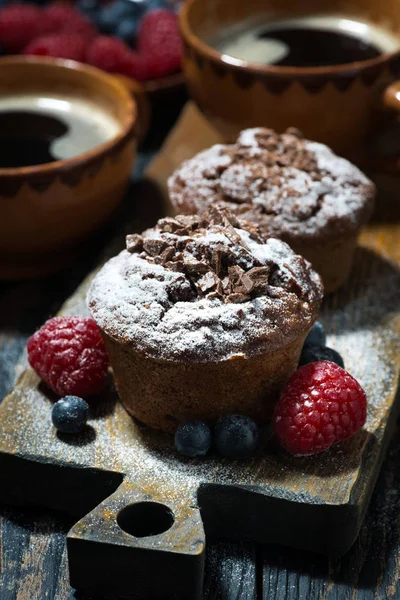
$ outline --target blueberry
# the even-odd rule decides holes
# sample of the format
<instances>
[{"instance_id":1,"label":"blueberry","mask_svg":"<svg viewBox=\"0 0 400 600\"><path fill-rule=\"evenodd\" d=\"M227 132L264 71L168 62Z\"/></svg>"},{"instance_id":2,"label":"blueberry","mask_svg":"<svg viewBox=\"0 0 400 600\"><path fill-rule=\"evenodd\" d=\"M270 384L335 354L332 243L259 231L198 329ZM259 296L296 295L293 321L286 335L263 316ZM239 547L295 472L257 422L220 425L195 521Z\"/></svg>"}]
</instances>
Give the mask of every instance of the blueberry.
<instances>
[{"instance_id":1,"label":"blueberry","mask_svg":"<svg viewBox=\"0 0 400 600\"><path fill-rule=\"evenodd\" d=\"M137 9L134 3L127 0L117 0L109 4L105 5L101 10L98 16L97 23L103 33L115 33L122 21L130 19L135 20L137 13Z\"/></svg>"},{"instance_id":2,"label":"blueberry","mask_svg":"<svg viewBox=\"0 0 400 600\"><path fill-rule=\"evenodd\" d=\"M212 437L210 428L204 423L200 421L189 421L179 425L179 426L175 434L175 446L180 453L186 456L191 457L202 456L206 454L210 447L212 442Z\"/></svg>"},{"instance_id":3,"label":"blueberry","mask_svg":"<svg viewBox=\"0 0 400 600\"><path fill-rule=\"evenodd\" d=\"M96 17L99 11L99 7L100 5L98 0L79 0L76 4L76 8L85 15L91 19L96 20Z\"/></svg>"},{"instance_id":4,"label":"blueberry","mask_svg":"<svg viewBox=\"0 0 400 600\"><path fill-rule=\"evenodd\" d=\"M99 4L98 0L78 0L78 1L75 5L78 10L89 17L95 12L99 9Z\"/></svg>"},{"instance_id":5,"label":"blueberry","mask_svg":"<svg viewBox=\"0 0 400 600\"><path fill-rule=\"evenodd\" d=\"M235 459L245 458L251 455L257 448L259 439L259 433L258 428L254 421L248 417L240 415L229 415L219 419L215 428L215 444L220 454L228 458Z\"/></svg>"},{"instance_id":6,"label":"blueberry","mask_svg":"<svg viewBox=\"0 0 400 600\"><path fill-rule=\"evenodd\" d=\"M143 3L146 5L146 11L150 11L158 9L171 9L172 7L171 3L167 0L147 0Z\"/></svg>"},{"instance_id":7,"label":"blueberry","mask_svg":"<svg viewBox=\"0 0 400 600\"><path fill-rule=\"evenodd\" d=\"M84 427L87 421L88 415L88 404L81 398L74 396L66 396L55 403L52 409L52 422L58 431L64 433L79 433Z\"/></svg>"},{"instance_id":8,"label":"blueberry","mask_svg":"<svg viewBox=\"0 0 400 600\"><path fill-rule=\"evenodd\" d=\"M149 10L150 8L149 7L151 3L150 0L126 0L129 2L133 5L134 5L138 13L144 13L144 12ZM162 3L163 4L162 0L157 0L161 7Z\"/></svg>"},{"instance_id":9,"label":"blueberry","mask_svg":"<svg viewBox=\"0 0 400 600\"><path fill-rule=\"evenodd\" d=\"M315 322L306 339L303 346L311 345L316 346L325 346L326 342L326 336L325 329L320 321Z\"/></svg>"},{"instance_id":10,"label":"blueberry","mask_svg":"<svg viewBox=\"0 0 400 600\"><path fill-rule=\"evenodd\" d=\"M325 360L333 362L344 368L344 362L342 358L339 353L335 350L325 346L309 345L304 346L301 354L299 363L299 367L314 362Z\"/></svg>"},{"instance_id":11,"label":"blueberry","mask_svg":"<svg viewBox=\"0 0 400 600\"><path fill-rule=\"evenodd\" d=\"M120 38L127 43L131 45L135 39L138 27L138 21L130 18L131 19L123 19L118 26L115 31L115 35Z\"/></svg>"}]
</instances>

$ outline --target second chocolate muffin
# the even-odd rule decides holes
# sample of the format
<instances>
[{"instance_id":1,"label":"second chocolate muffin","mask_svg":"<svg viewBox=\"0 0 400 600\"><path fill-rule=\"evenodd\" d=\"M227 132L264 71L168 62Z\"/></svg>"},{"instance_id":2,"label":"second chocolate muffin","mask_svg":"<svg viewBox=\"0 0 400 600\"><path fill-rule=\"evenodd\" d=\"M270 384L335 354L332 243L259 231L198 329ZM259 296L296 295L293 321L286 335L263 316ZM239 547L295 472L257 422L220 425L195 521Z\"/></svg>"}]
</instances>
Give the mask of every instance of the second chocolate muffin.
<instances>
[{"instance_id":1,"label":"second chocolate muffin","mask_svg":"<svg viewBox=\"0 0 400 600\"><path fill-rule=\"evenodd\" d=\"M362 225L366 223L371 215L375 193L375 186L359 169L346 160L337 156L325 145L305 140L297 130L291 129L280 135L269 129L257 128L243 131L234 145L216 145L185 162L172 176L169 181L170 198L175 212L183 214L202 214L207 207L219 204L227 207L237 215L258 225L262 233L275 236L287 242L296 252L308 259L324 281L325 293L333 292L346 282L350 270L358 234Z\"/></svg>"}]
</instances>

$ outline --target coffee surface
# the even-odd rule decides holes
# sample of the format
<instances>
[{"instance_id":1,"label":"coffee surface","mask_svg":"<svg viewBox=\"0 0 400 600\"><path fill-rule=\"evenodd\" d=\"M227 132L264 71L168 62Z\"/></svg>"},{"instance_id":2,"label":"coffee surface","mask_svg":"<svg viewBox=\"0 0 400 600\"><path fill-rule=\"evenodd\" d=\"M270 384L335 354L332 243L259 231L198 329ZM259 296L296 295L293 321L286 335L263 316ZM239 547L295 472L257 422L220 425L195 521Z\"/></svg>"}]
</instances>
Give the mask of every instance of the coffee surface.
<instances>
[{"instance_id":1,"label":"coffee surface","mask_svg":"<svg viewBox=\"0 0 400 600\"><path fill-rule=\"evenodd\" d=\"M307 16L253 25L246 25L233 28L223 33L213 45L229 59L230 57L266 65L302 67L328 66L366 60L377 57L382 53L395 51L400 48L400 39L392 33L372 24L340 16Z\"/></svg>"},{"instance_id":2,"label":"coffee surface","mask_svg":"<svg viewBox=\"0 0 400 600\"><path fill-rule=\"evenodd\" d=\"M7 96L0 99L0 168L14 168L44 164L73 157L88 151L114 137L121 129L115 118L93 103L74 99L27 96Z\"/></svg>"}]
</instances>

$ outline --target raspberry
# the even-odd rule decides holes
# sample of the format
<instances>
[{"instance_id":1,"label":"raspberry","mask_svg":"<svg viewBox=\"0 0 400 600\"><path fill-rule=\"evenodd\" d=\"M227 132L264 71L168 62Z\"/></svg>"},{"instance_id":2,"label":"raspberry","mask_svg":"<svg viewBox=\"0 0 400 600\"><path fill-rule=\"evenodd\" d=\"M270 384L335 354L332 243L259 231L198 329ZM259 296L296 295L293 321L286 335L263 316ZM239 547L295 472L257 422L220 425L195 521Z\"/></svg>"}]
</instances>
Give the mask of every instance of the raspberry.
<instances>
[{"instance_id":1,"label":"raspberry","mask_svg":"<svg viewBox=\"0 0 400 600\"><path fill-rule=\"evenodd\" d=\"M136 52L130 51L132 52L127 53L124 59L123 64L120 68L120 73L128 77L135 79L139 81L145 81L148 77L148 71L145 58Z\"/></svg>"},{"instance_id":2,"label":"raspberry","mask_svg":"<svg viewBox=\"0 0 400 600\"><path fill-rule=\"evenodd\" d=\"M129 47L124 42L117 38L112 36L99 36L93 40L88 49L86 55L86 61L90 64L106 71L113 73L124 73L125 62L130 51Z\"/></svg>"},{"instance_id":3,"label":"raspberry","mask_svg":"<svg viewBox=\"0 0 400 600\"><path fill-rule=\"evenodd\" d=\"M18 53L33 39L44 34L49 31L47 19L43 17L43 12L40 8L33 5L16 3L4 7L0 12L0 43L9 53Z\"/></svg>"},{"instance_id":4,"label":"raspberry","mask_svg":"<svg viewBox=\"0 0 400 600\"><path fill-rule=\"evenodd\" d=\"M39 376L60 396L70 395L85 397L99 393L104 385L109 362L104 343L99 330L93 319L89 317L65 316L52 318L44 324L36 333L29 338L27 345L29 363Z\"/></svg>"},{"instance_id":5,"label":"raspberry","mask_svg":"<svg viewBox=\"0 0 400 600\"><path fill-rule=\"evenodd\" d=\"M324 451L332 445L345 440L354 435L365 423L367 406L366 394L357 381L347 372L336 364L328 361L320 361L303 366L294 373L275 408L273 419L273 425L275 433L281 445L290 453L296 455L309 455Z\"/></svg>"},{"instance_id":6,"label":"raspberry","mask_svg":"<svg viewBox=\"0 0 400 600\"><path fill-rule=\"evenodd\" d=\"M85 58L85 53L87 45L87 39L79 35L63 34L48 34L48 35L37 38L28 44L23 53L27 55L48 56L69 59L79 61L83 61Z\"/></svg>"},{"instance_id":7,"label":"raspberry","mask_svg":"<svg viewBox=\"0 0 400 600\"><path fill-rule=\"evenodd\" d=\"M137 46L140 53L146 56L147 69L151 78L159 78L180 70L183 48L176 14L169 10L163 9L159 9L147 13L140 23L138 33L137 42Z\"/></svg>"},{"instance_id":8,"label":"raspberry","mask_svg":"<svg viewBox=\"0 0 400 600\"><path fill-rule=\"evenodd\" d=\"M61 33L79 35L90 39L96 36L97 32L96 28L90 20L68 3L62 2L54 2L47 7L44 11L48 25L50 29L51 33Z\"/></svg>"}]
</instances>

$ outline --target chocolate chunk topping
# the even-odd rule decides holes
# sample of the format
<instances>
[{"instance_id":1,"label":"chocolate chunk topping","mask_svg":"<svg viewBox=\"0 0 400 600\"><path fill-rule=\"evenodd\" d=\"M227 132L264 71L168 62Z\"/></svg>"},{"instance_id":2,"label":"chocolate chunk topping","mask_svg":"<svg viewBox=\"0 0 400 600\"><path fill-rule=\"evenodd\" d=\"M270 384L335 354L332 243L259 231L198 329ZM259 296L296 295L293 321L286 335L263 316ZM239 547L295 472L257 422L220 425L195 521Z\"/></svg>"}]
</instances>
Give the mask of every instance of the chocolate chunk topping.
<instances>
[{"instance_id":1,"label":"chocolate chunk topping","mask_svg":"<svg viewBox=\"0 0 400 600\"><path fill-rule=\"evenodd\" d=\"M161 219L155 228L140 236L127 236L127 247L130 252L138 252L140 257L151 263L158 264L171 271L182 273L181 285L168 289L168 295L174 302L187 301L202 297L219 298L226 303L239 303L246 302L257 296L268 295L270 286L285 286L294 290L295 284L288 275L281 276L268 265L263 264L249 249L248 240L256 240L262 249L264 242L255 226L240 219L224 207L212 207L203 216L181 216ZM295 292L301 296L301 287Z\"/></svg>"},{"instance_id":2,"label":"chocolate chunk topping","mask_svg":"<svg viewBox=\"0 0 400 600\"><path fill-rule=\"evenodd\" d=\"M137 234L126 235L126 246L128 251L130 252L134 252L141 251L143 248L143 238L141 235Z\"/></svg>"},{"instance_id":3,"label":"chocolate chunk topping","mask_svg":"<svg viewBox=\"0 0 400 600\"><path fill-rule=\"evenodd\" d=\"M265 266L263 267L255 267L242 275L241 281L247 293L251 293L253 290L257 290L257 292L261 293L265 292L269 282L269 278L271 270L269 267Z\"/></svg>"},{"instance_id":4,"label":"chocolate chunk topping","mask_svg":"<svg viewBox=\"0 0 400 600\"><path fill-rule=\"evenodd\" d=\"M305 259L295 254L289 245L274 237L262 239L254 226L244 223L239 215L233 218L228 210L219 208L210 211L201 217L164 219L140 236L128 236L126 245L133 250L125 250L107 262L95 278L88 296L88 305L96 321L107 335L147 356L178 362L213 362L239 356L253 357L265 351L270 352L303 337L315 320L323 292L320 278Z\"/></svg>"},{"instance_id":5,"label":"chocolate chunk topping","mask_svg":"<svg viewBox=\"0 0 400 600\"><path fill-rule=\"evenodd\" d=\"M148 239L143 239L143 250L148 254L153 257L161 255L168 247L164 240L153 238Z\"/></svg>"}]
</instances>

